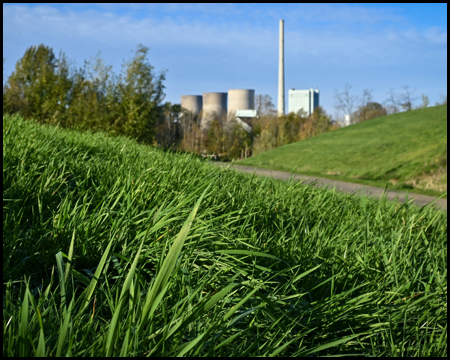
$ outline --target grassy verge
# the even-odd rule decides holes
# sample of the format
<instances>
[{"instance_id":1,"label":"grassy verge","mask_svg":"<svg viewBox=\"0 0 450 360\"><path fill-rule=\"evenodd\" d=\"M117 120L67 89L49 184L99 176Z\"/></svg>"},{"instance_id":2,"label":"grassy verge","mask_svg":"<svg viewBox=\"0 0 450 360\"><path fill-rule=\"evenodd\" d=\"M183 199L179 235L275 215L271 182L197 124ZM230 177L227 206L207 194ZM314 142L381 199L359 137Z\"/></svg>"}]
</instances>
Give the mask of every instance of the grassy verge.
<instances>
[{"instance_id":1,"label":"grassy verge","mask_svg":"<svg viewBox=\"0 0 450 360\"><path fill-rule=\"evenodd\" d=\"M303 173L300 175L306 175L316 177L320 177L340 181L351 183L355 183L359 184L372 186L382 188L386 188L390 190L407 191L413 193L431 196L436 197L441 197L447 199L447 193L430 189L425 189L415 188L411 186L404 184L392 184L388 182L379 181L373 180L357 179L353 178L351 179L337 175L332 175L317 173ZM260 168L264 168L269 170L273 170L273 167L265 167L261 166ZM240 165L251 166L250 164L235 163Z\"/></svg>"},{"instance_id":2,"label":"grassy verge","mask_svg":"<svg viewBox=\"0 0 450 360\"><path fill-rule=\"evenodd\" d=\"M445 193L447 188L447 105L429 108L391 115L368 121L327 133L304 141L296 142L238 162L239 164L277 170L367 184L384 188L388 182L390 188L435 196Z\"/></svg>"},{"instance_id":3,"label":"grassy verge","mask_svg":"<svg viewBox=\"0 0 450 360\"><path fill-rule=\"evenodd\" d=\"M3 117L3 356L270 356L360 355L367 356L447 356L447 221L445 213L426 207L420 209L409 203L401 205L391 202L321 190L304 184L274 180L217 168L192 156L165 153L122 138L109 138L101 134L84 134L39 125L16 117Z\"/></svg>"}]
</instances>

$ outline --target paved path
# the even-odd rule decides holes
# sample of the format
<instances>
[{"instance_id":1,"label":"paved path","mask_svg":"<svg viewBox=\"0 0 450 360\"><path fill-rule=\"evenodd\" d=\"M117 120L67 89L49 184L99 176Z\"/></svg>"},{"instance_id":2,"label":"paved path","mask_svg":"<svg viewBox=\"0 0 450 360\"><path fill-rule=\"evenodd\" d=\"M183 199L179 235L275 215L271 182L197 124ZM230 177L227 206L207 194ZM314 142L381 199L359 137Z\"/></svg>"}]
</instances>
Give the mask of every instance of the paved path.
<instances>
[{"instance_id":1,"label":"paved path","mask_svg":"<svg viewBox=\"0 0 450 360\"><path fill-rule=\"evenodd\" d=\"M322 187L327 186L330 188L336 188L336 190L349 193L363 192L367 195L371 195L379 198L385 189L366 185L345 182L323 178L308 176L273 170L261 169L249 166L236 165L231 163L226 163L214 162L214 164L224 167L230 166L232 168L238 171L243 172L271 177L275 179L288 180L292 175L295 180L302 180L307 183L316 182L317 186ZM424 206L435 200L435 197L411 193L408 193L409 200L413 199L413 202L420 207ZM387 198L394 201L396 197L401 203L405 202L406 192L391 190L387 190ZM447 199L439 199L432 205L439 209L447 211Z\"/></svg>"}]
</instances>

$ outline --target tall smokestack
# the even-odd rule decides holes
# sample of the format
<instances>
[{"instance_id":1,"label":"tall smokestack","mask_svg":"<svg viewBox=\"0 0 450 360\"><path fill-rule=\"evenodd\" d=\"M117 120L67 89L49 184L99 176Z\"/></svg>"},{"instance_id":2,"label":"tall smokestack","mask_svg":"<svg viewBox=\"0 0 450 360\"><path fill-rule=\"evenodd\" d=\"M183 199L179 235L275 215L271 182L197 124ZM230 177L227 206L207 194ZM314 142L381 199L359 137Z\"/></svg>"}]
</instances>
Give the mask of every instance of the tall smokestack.
<instances>
[{"instance_id":1,"label":"tall smokestack","mask_svg":"<svg viewBox=\"0 0 450 360\"><path fill-rule=\"evenodd\" d=\"M278 82L279 80L278 89L278 116L281 116L285 114L285 93L284 88L285 90L284 81L284 20L280 20L280 24L279 55L279 77Z\"/></svg>"}]
</instances>

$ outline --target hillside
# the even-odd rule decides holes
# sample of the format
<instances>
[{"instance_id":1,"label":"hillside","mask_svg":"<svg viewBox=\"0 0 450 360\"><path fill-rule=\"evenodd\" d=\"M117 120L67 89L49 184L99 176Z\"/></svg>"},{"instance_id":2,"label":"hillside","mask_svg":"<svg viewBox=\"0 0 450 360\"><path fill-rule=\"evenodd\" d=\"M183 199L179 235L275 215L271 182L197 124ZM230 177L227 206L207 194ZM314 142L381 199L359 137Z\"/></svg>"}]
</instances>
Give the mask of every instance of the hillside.
<instances>
[{"instance_id":1,"label":"hillside","mask_svg":"<svg viewBox=\"0 0 450 360\"><path fill-rule=\"evenodd\" d=\"M290 144L238 162L239 164L303 174L332 178L352 182L365 183L376 186L385 187L389 182L389 188L404 189L436 195L447 191L447 106L445 105L385 116L343 128L302 141Z\"/></svg>"},{"instance_id":2,"label":"hillside","mask_svg":"<svg viewBox=\"0 0 450 360\"><path fill-rule=\"evenodd\" d=\"M111 137L101 133L85 133L42 125L13 116L3 116L3 356L75 356L79 357L122 356L202 356L206 357L327 356L347 355L401 357L446 356L447 352L447 216L430 206L419 208L410 203L401 204L371 197L357 197L292 181L280 181L219 168L190 154L175 154L139 144L123 137Z\"/></svg>"}]
</instances>

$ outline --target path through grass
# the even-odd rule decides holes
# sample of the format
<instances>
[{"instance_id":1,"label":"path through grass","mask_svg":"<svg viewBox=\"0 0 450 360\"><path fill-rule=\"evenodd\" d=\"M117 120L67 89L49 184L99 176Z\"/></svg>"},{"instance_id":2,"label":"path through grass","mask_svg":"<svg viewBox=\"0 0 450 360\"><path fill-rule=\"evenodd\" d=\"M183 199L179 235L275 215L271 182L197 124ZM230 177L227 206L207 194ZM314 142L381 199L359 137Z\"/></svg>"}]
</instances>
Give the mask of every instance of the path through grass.
<instances>
[{"instance_id":1,"label":"path through grass","mask_svg":"<svg viewBox=\"0 0 450 360\"><path fill-rule=\"evenodd\" d=\"M447 222L445 213L423 208L318 189L301 183L280 181L219 169L192 156L164 153L122 138L110 138L101 134L84 134L40 125L15 117L3 116L3 356L166 356L170 355L233 356L290 356L354 354L369 356L447 356Z\"/></svg>"},{"instance_id":2,"label":"path through grass","mask_svg":"<svg viewBox=\"0 0 450 360\"><path fill-rule=\"evenodd\" d=\"M432 196L438 196L447 191L447 106L443 105L385 116L323 134L306 140L290 144L238 162L238 164L329 178L344 181L360 183L384 188L388 182L390 189L406 190Z\"/></svg>"}]
</instances>

